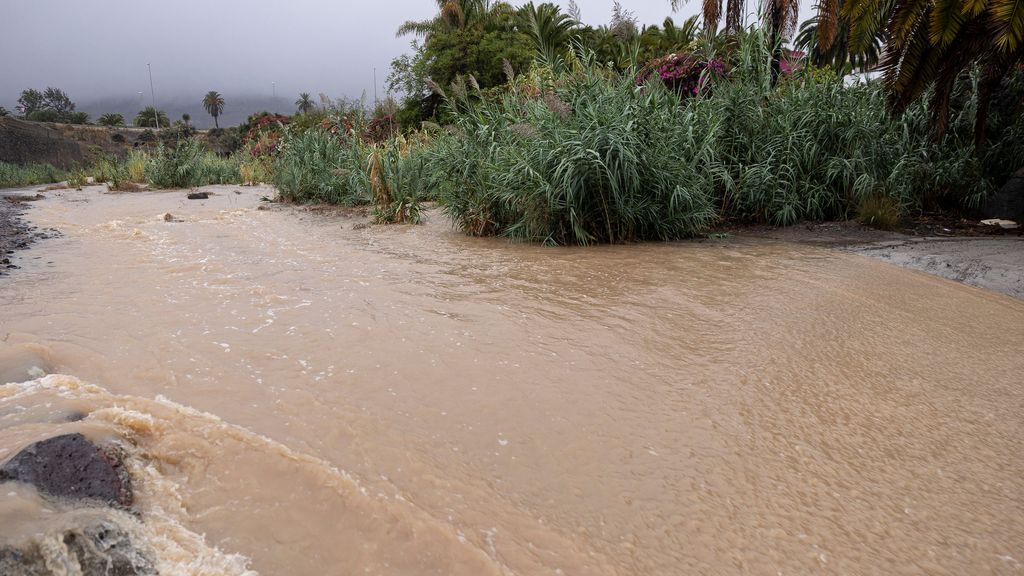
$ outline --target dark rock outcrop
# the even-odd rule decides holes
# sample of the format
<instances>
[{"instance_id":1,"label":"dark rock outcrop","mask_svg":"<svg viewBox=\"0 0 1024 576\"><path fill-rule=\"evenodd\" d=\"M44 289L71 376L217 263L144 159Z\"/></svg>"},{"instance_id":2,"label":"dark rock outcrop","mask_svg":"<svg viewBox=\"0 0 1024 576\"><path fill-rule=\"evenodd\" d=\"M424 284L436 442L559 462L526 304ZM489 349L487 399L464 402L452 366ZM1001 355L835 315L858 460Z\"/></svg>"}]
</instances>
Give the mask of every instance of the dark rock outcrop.
<instances>
[{"instance_id":1,"label":"dark rock outcrop","mask_svg":"<svg viewBox=\"0 0 1024 576\"><path fill-rule=\"evenodd\" d=\"M136 139L138 129L118 129L94 126L36 122L27 121L10 117L0 117L0 161L19 164L45 163L66 169L88 164L94 160L97 150L102 154L123 157L131 147L130 142ZM120 142L113 140L111 134L121 134L122 138Z\"/></svg>"},{"instance_id":2,"label":"dark rock outcrop","mask_svg":"<svg viewBox=\"0 0 1024 576\"><path fill-rule=\"evenodd\" d=\"M102 448L94 444L80 434L76 433L49 438L26 447L0 467L0 481L17 481L32 485L43 495L56 498L76 500L96 500L113 506L130 507L133 500L130 478L115 450Z\"/></svg>"},{"instance_id":3,"label":"dark rock outcrop","mask_svg":"<svg viewBox=\"0 0 1024 576\"><path fill-rule=\"evenodd\" d=\"M44 545L38 540L19 546L0 546L0 574L7 576L46 576L69 573L90 576L140 576L158 574L149 554L139 548L133 541L129 533L112 521L98 520L79 528L68 529L47 539L64 545Z\"/></svg>"},{"instance_id":4,"label":"dark rock outcrop","mask_svg":"<svg viewBox=\"0 0 1024 576\"><path fill-rule=\"evenodd\" d=\"M995 218L1012 220L1024 226L1024 167L1011 176L1002 188L991 195L986 202L982 209L982 213L987 218Z\"/></svg>"}]
</instances>

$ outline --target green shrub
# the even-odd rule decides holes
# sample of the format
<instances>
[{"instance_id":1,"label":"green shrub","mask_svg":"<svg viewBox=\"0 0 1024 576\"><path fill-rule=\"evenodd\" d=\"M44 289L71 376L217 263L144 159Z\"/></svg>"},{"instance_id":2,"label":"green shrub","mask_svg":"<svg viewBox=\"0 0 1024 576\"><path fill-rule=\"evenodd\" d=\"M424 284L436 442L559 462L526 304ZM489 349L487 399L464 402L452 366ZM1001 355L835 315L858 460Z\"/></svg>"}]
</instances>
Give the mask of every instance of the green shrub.
<instances>
[{"instance_id":1,"label":"green shrub","mask_svg":"<svg viewBox=\"0 0 1024 576\"><path fill-rule=\"evenodd\" d=\"M4 162L0 162L0 188L18 187L59 182L67 179L68 173L49 164L34 164L22 166Z\"/></svg>"},{"instance_id":2,"label":"green shrub","mask_svg":"<svg viewBox=\"0 0 1024 576\"><path fill-rule=\"evenodd\" d=\"M73 171L68 178L67 181L68 186L75 189L80 190L87 185L89 176L85 170L79 169Z\"/></svg>"}]
</instances>

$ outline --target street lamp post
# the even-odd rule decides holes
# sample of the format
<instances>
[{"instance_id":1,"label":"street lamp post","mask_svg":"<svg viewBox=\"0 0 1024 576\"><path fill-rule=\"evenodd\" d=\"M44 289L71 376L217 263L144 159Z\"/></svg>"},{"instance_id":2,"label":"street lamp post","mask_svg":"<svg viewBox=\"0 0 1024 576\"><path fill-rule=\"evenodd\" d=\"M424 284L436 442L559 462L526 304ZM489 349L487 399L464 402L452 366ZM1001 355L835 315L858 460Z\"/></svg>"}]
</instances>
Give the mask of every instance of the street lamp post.
<instances>
[{"instance_id":1,"label":"street lamp post","mask_svg":"<svg viewBox=\"0 0 1024 576\"><path fill-rule=\"evenodd\" d=\"M155 102L155 92L153 83L151 67L150 63L147 63L147 68L149 72L149 78L151 89L152 104L154 112L154 118L156 125L157 130L161 129L160 128L159 121L159 114L158 114Z\"/></svg>"}]
</instances>

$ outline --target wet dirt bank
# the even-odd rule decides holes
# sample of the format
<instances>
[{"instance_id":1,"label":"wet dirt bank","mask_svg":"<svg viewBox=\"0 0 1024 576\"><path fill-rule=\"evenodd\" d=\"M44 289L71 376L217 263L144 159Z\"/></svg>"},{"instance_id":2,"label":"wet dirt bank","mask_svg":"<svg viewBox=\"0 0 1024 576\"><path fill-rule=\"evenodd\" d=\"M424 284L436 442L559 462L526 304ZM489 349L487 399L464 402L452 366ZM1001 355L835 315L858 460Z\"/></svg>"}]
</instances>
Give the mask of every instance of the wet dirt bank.
<instances>
[{"instance_id":1,"label":"wet dirt bank","mask_svg":"<svg viewBox=\"0 0 1024 576\"><path fill-rule=\"evenodd\" d=\"M974 227L974 230L943 230L951 234L942 236L931 234L935 230L924 230L925 236L876 230L850 222L829 223L803 224L781 229L756 227L729 231L738 238L764 238L834 249L870 257L906 268L916 270L1018 298L1024 299L1024 237L1019 230L997 230L993 228Z\"/></svg>"},{"instance_id":2,"label":"wet dirt bank","mask_svg":"<svg viewBox=\"0 0 1024 576\"><path fill-rule=\"evenodd\" d=\"M14 257L17 251L27 249L35 240L55 235L56 231L41 231L26 221L23 215L30 203L43 198L32 189L22 189L0 190L0 275L4 275L10 270L17 267Z\"/></svg>"}]
</instances>

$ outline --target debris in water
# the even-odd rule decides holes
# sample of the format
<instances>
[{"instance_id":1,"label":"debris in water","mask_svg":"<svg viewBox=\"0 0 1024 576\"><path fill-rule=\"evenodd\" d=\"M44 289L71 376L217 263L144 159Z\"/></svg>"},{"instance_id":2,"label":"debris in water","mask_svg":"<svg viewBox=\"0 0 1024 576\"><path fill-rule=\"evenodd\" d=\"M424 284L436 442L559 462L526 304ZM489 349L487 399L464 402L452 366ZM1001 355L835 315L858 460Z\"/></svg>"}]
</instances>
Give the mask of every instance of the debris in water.
<instances>
[{"instance_id":1,"label":"debris in water","mask_svg":"<svg viewBox=\"0 0 1024 576\"><path fill-rule=\"evenodd\" d=\"M1016 229L1021 226L1016 222L1011 220L999 219L987 219L980 222L980 223L987 226L998 226L1004 229Z\"/></svg>"},{"instance_id":2,"label":"debris in water","mask_svg":"<svg viewBox=\"0 0 1024 576\"><path fill-rule=\"evenodd\" d=\"M128 531L109 520L97 520L82 526L75 527L16 546L0 546L0 574L7 576L32 576L56 574L54 567L72 567L78 568L68 573L91 575L139 576L158 574L148 550L143 550L132 538ZM61 545L53 545L57 541Z\"/></svg>"},{"instance_id":3,"label":"debris in water","mask_svg":"<svg viewBox=\"0 0 1024 576\"><path fill-rule=\"evenodd\" d=\"M207 192L192 192L187 195L187 199L194 200L199 200L208 199L209 195Z\"/></svg>"}]
</instances>

